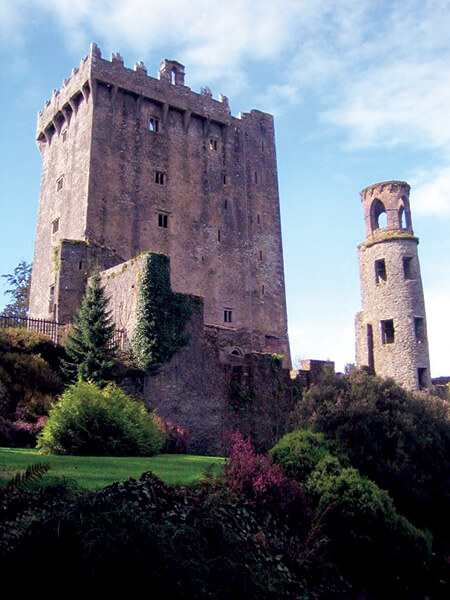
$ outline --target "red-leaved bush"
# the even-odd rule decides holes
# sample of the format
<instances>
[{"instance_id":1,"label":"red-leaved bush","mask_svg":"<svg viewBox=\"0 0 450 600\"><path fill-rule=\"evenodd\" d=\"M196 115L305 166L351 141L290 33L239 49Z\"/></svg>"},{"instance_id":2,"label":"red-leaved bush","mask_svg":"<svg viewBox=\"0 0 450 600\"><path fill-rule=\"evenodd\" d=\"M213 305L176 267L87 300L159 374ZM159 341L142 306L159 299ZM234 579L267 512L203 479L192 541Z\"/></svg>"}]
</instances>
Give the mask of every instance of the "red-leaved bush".
<instances>
[{"instance_id":1,"label":"red-leaved bush","mask_svg":"<svg viewBox=\"0 0 450 600\"><path fill-rule=\"evenodd\" d=\"M234 432L227 436L230 444L229 459L225 468L225 477L227 484L231 491L237 494L242 494L255 499L265 504L276 502L282 508L300 500L303 505L304 495L297 482L287 477L279 465L271 463L267 454L257 454L249 440L244 438L240 432Z\"/></svg>"}]
</instances>

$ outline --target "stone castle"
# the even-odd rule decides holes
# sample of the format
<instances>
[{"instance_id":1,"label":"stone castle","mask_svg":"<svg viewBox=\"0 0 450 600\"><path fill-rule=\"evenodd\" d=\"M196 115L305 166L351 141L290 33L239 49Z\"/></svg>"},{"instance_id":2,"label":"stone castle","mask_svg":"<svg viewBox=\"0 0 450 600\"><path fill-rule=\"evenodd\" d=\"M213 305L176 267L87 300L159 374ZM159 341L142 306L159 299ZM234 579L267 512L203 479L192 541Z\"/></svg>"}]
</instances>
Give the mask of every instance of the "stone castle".
<instances>
[{"instance_id":1,"label":"stone castle","mask_svg":"<svg viewBox=\"0 0 450 600\"><path fill-rule=\"evenodd\" d=\"M43 162L42 179L30 299L30 315L70 324L84 294L86 279L96 269L103 271L122 265L143 252L162 252L170 258L172 290L203 297L205 326L215 329L224 350L240 355L254 351L284 354L286 367L290 365L273 118L257 110L232 117L226 96L215 101L207 87L197 94L184 85L184 66L174 61L163 60L157 78L150 77L141 62L133 70L125 68L119 54L113 54L111 61L102 59L99 48L93 43L89 54L38 115L37 140ZM127 278L122 286L116 276L113 287L107 290L115 324L131 339L134 325L128 295L134 294ZM113 271L115 276L125 272L120 266ZM107 287L112 278L105 276L102 281Z\"/></svg>"},{"instance_id":2,"label":"stone castle","mask_svg":"<svg viewBox=\"0 0 450 600\"><path fill-rule=\"evenodd\" d=\"M154 374L125 382L162 416L190 429L193 451L222 453L221 431L235 427L252 434L257 446L272 444L296 401L297 387L317 381L332 363L305 360L294 379L289 373L290 364L273 117L256 110L233 117L225 95L215 101L207 87L196 93L184 85L185 67L176 61L163 60L157 78L149 76L143 62L126 69L119 54L113 54L110 62L102 58L99 48L93 43L88 54L38 115L37 141L43 160L41 190L30 296L30 316L69 325L81 303L89 277L98 270L115 326L122 332L125 347L133 340L141 276L148 253L160 253L169 257L171 290L202 299L187 325L190 342ZM416 248L418 240L412 234L407 184L392 183L369 187L363 194L368 239L360 247L363 311L358 317L358 364L373 367L379 375L389 375L413 390L430 384L425 319ZM399 269L407 257L413 278L398 283ZM387 210L388 228L380 230L379 217ZM376 329L381 322L382 340L378 339ZM398 224L404 214L407 226Z\"/></svg>"},{"instance_id":3,"label":"stone castle","mask_svg":"<svg viewBox=\"0 0 450 600\"><path fill-rule=\"evenodd\" d=\"M366 232L366 240L358 246L363 310L356 317L357 365L370 367L379 376L393 378L407 389L414 391L431 386L429 354L424 299L417 248L418 240L413 234L409 197L410 187L406 182L390 181L372 185L361 192Z\"/></svg>"}]
</instances>

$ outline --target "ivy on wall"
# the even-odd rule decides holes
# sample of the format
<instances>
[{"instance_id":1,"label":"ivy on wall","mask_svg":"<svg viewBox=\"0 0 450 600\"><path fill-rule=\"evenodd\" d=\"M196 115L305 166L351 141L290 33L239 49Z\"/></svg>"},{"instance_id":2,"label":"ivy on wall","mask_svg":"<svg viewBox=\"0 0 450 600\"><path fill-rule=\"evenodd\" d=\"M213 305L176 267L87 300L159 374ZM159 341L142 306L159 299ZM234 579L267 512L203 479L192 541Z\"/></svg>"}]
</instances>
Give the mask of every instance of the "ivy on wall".
<instances>
[{"instance_id":1,"label":"ivy on wall","mask_svg":"<svg viewBox=\"0 0 450 600\"><path fill-rule=\"evenodd\" d=\"M149 253L144 266L142 276L137 308L137 322L133 342L133 353L140 368L147 372L155 371L161 365L166 362L180 349L188 343L189 337L185 332L186 324L191 312L191 300L189 296L173 292L170 283L170 265L169 258L163 254Z\"/></svg>"}]
</instances>

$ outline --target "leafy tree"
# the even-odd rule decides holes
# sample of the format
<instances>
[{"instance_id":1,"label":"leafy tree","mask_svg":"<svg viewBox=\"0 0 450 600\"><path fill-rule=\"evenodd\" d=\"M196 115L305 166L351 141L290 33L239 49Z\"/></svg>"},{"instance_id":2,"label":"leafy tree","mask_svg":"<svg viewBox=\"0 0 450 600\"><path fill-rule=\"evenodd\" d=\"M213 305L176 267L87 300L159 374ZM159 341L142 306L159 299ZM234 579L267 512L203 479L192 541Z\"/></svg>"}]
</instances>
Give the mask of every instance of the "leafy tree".
<instances>
[{"instance_id":1,"label":"leafy tree","mask_svg":"<svg viewBox=\"0 0 450 600\"><path fill-rule=\"evenodd\" d=\"M1 277L6 278L10 287L6 292L12 300L2 311L1 316L9 316L17 318L27 317L28 313L28 304L32 265L23 260L22 260L14 270L12 274L5 274Z\"/></svg>"},{"instance_id":2,"label":"leafy tree","mask_svg":"<svg viewBox=\"0 0 450 600\"><path fill-rule=\"evenodd\" d=\"M102 387L114 377L115 369L114 355L117 349L114 343L114 326L111 322L107 308L108 301L100 284L99 274L95 274L92 281L92 285L88 287L81 306L69 335L65 348L68 359L62 361L63 371L70 381L80 380L85 381L91 380L97 383Z\"/></svg>"},{"instance_id":3,"label":"leafy tree","mask_svg":"<svg viewBox=\"0 0 450 600\"><path fill-rule=\"evenodd\" d=\"M152 371L171 358L175 352L185 345L189 339L184 330L190 311L189 297L183 294L175 293L171 290L169 260L166 256L161 254L150 253L143 271L137 311L137 323L133 343L133 350L140 367L146 371Z\"/></svg>"}]
</instances>

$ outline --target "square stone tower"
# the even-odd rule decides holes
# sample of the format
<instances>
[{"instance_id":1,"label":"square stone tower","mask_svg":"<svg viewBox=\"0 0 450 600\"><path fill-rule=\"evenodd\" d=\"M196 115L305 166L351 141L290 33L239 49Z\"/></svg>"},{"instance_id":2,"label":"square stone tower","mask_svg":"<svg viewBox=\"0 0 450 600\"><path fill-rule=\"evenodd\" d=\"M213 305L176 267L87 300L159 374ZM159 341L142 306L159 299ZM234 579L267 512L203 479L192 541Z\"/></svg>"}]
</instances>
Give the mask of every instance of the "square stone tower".
<instances>
[{"instance_id":1,"label":"square stone tower","mask_svg":"<svg viewBox=\"0 0 450 600\"><path fill-rule=\"evenodd\" d=\"M172 287L175 291L204 297L204 325L220 328L241 351L283 352L289 365L289 353L273 117L257 110L232 117L226 96L213 99L208 87L197 94L184 85L184 66L175 61L163 60L157 78L149 77L145 65L137 63L133 70L124 67L121 56L113 53L111 61L102 59L99 48L93 43L89 54L38 114L37 141L43 160L41 191L30 297L30 316L70 323L81 302L87 279L95 269L102 271L129 260L143 252L162 252L170 258Z\"/></svg>"}]
</instances>

